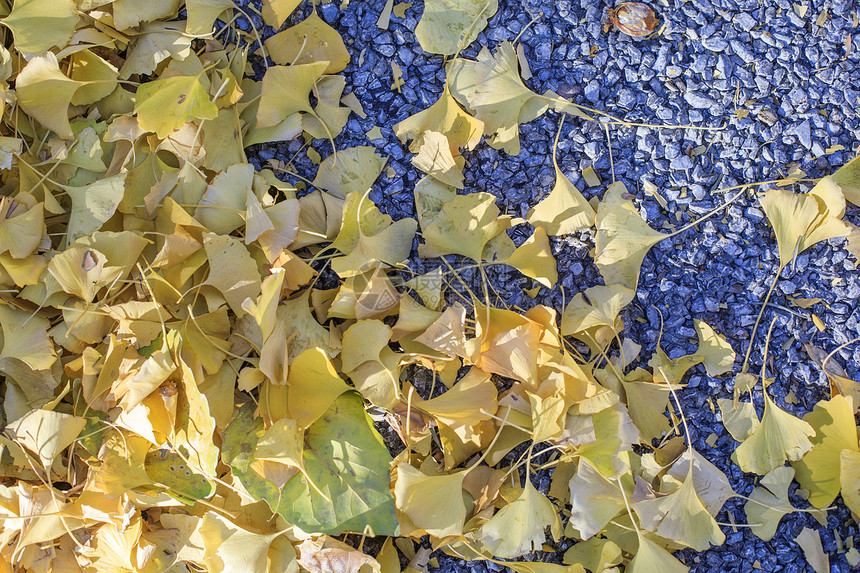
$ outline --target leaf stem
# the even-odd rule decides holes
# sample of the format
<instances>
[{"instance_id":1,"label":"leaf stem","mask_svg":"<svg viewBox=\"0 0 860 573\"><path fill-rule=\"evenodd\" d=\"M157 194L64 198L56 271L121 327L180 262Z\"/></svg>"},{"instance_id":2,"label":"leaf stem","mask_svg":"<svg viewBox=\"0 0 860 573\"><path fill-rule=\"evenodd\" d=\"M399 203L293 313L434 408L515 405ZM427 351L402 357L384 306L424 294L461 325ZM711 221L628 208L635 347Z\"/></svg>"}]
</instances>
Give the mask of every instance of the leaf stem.
<instances>
[{"instance_id":1,"label":"leaf stem","mask_svg":"<svg viewBox=\"0 0 860 573\"><path fill-rule=\"evenodd\" d=\"M749 341L749 343L741 370L741 373L746 373L748 369L748 365L752 347L753 345L759 324L771 295L775 287L784 266L780 266L769 289L763 302L754 325Z\"/></svg>"}]
</instances>

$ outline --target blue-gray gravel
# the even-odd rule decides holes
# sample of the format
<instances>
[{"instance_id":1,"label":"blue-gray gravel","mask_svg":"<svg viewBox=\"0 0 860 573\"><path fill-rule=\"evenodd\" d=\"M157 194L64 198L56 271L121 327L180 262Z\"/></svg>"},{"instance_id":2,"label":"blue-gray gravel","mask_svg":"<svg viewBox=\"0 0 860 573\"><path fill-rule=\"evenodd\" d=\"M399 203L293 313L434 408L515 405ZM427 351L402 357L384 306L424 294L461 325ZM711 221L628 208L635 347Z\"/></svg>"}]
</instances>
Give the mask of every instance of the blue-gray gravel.
<instances>
[{"instance_id":1,"label":"blue-gray gravel","mask_svg":"<svg viewBox=\"0 0 860 573\"><path fill-rule=\"evenodd\" d=\"M464 56L515 38L533 18L537 21L520 36L533 76L527 83L538 93L550 88L577 103L601 109L634 123L726 126L720 131L611 126L609 142L602 125L567 119L557 158L567 177L590 198L603 189L586 187L579 171L591 165L605 182L612 180L610 145L615 176L640 198L643 213L654 228L681 225L725 200L715 189L783 177L794 162L812 177L828 174L856 155L860 132L860 49L846 55L846 41L860 9L852 0L802 2L809 8L801 17L790 0L666 0L653 4L664 28L655 38L636 39L602 28L609 3L591 0L500 0L500 9ZM662 345L671 358L692 352L697 347L692 318L702 318L727 337L741 357L746 351L755 317L777 266L778 257L772 232L751 191L745 199L679 237L659 243L644 260L636 301L626 311L629 337L643 345L644 357L654 351L662 323ZM385 0L353 1L340 10L337 2L320 5L320 15L343 35L353 58L343 75L369 116L364 120L352 115L338 147L373 144L388 157L396 175L381 177L370 198L394 218L413 216L412 187L421 175L410 165L408 152L393 134L392 125L436 101L445 79L442 57L424 54L412 33L424 7L419 0L383 32L375 25ZM763 322L779 317L771 345L773 385L769 389L779 406L801 416L828 393L826 378L804 349L805 342L829 351L860 335L860 274L841 242L815 246L798 257L796 266L785 270ZM724 527L727 543L701 553L685 552L678 554L693 571L807 571L808 565L794 538L804 526L819 531L833 571L850 571L843 550L845 539L857 538L858 528L839 498L823 527L805 512L785 517L771 542L762 542L747 528ZM559 117L550 113L521 128L522 153L512 158L483 144L467 155L466 190L493 192L506 213L522 216L551 190L554 180L551 152ZM716 399L732 394L731 376L715 380L696 368L681 395L696 448L726 473L736 491L747 496L755 485L754 475L745 475L728 458L736 445L712 408ZM533 282L503 267L491 273L493 284L506 304L527 307L538 302L561 308L562 299L601 281L589 255L593 237L587 233L552 241L561 279L553 290L542 289L535 302L522 294ZM250 160L260 165L268 158L291 159L302 145L298 142L255 146ZM465 563L440 555L441 571L501 571L501 566L486 562ZM835 358L851 378L859 378L860 345L839 350ZM722 522L745 523L741 500L735 499L717 517ZM668 202L668 211L641 190L643 177L654 183ZM808 311L791 306L788 296L822 299ZM405 82L399 93L391 90L393 60L402 69ZM295 167L311 180L316 168L300 153ZM760 367L763 331L752 346L753 369ZM378 125L384 137L369 143L364 134ZM523 227L513 230L514 240L521 243L530 233ZM847 219L860 223L860 209L849 205ZM827 327L820 333L809 318L813 311ZM417 271L439 264L414 258ZM330 146L319 140L314 146L325 156ZM531 558L557 561L557 557L538 553ZM290 19L299 20L310 10L306 7ZM803 499L792 497L797 507L807 507ZM824 9L828 13L821 26L816 22ZM714 434L714 448L704 441ZM273 33L256 21L266 36Z\"/></svg>"}]
</instances>

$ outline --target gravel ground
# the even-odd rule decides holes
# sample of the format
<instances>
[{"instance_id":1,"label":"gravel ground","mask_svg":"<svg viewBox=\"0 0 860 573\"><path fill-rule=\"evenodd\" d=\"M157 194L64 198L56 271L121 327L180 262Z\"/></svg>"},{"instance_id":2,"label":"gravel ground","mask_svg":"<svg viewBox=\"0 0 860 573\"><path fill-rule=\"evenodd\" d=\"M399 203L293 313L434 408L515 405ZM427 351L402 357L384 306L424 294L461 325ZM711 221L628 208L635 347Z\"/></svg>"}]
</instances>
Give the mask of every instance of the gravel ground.
<instances>
[{"instance_id":1,"label":"gravel ground","mask_svg":"<svg viewBox=\"0 0 860 573\"><path fill-rule=\"evenodd\" d=\"M616 177L641 199L642 212L654 228L687 222L724 200L714 189L782 177L795 162L813 178L827 174L855 155L860 137L860 48L846 56L846 37L853 32L860 5L852 0L803 0L808 9L801 17L788 0L664 0L654 6L665 29L661 35L640 41L602 28L608 3L594 0L500 0L500 9L464 56L473 56L479 48L514 39L534 17L536 21L520 37L533 75L527 83L539 94L550 88L577 103L607 111L634 123L727 126L721 131L611 127L608 137L600 124L567 119L557 155L563 171L588 198L603 191L587 187L579 172L590 164L605 183L612 180L610 145ZM703 319L726 336L740 356L746 351L757 311L777 268L778 256L772 231L752 194L702 225L655 247L644 261L636 301L627 309L628 336L643 346L642 356L653 353L663 317L662 345L671 358L695 351L694 317ZM344 36L353 59L343 74L369 116L363 120L353 115L337 146L374 145L387 157L397 176L381 177L370 197L393 218L413 216L412 189L421 174L411 166L406 148L395 137L391 126L436 101L445 79L442 58L423 53L412 32L424 8L419 0L383 32L375 24L385 0L353 1L341 11L336 2L320 5L318 13ZM829 351L860 334L860 272L839 241L814 247L798 257L796 268L784 271L762 323L778 318L771 346L773 385L769 388L778 405L799 416L827 395L826 378L804 349L804 342ZM751 571L756 561L764 571L806 571L805 559L794 538L804 526L819 530L833 571L850 571L839 541L858 535L858 528L839 498L824 527L804 512L785 517L772 541L764 543L747 529L724 527L727 543L702 553L679 553L693 571ZM551 190L554 180L551 151L559 116L550 113L521 128L522 153L512 158L483 144L467 155L466 190L495 193L504 212L521 216ZM731 395L731 377L712 379L698 366L681 395L696 448L726 473L737 493L750 494L756 477L742 472L728 458L736 445L707 401ZM534 302L522 293L533 281L498 267L490 275L503 302L525 308L539 302L562 309L562 285L566 297L602 281L587 254L593 245L588 235L552 241L561 279L553 290L542 289ZM316 170L295 141L288 145L258 145L251 162L294 158L297 171L311 179ZM499 571L502 567L486 562L465 563L441 556L441 571ZM836 359L849 375L858 380L860 344L838 351ZM716 519L745 523L741 500L732 500ZM655 184L669 204L666 211L640 188L643 177ZM765 327L754 344L751 371L760 368ZM402 69L405 82L399 93L392 90L392 60ZM809 311L791 306L788 297L821 298ZM531 233L526 224L512 231L517 244ZM847 219L860 224L860 209L849 205ZM365 133L379 125L383 137L369 142ZM439 264L414 258L416 272ZM313 145L324 156L331 152L329 143L320 140ZM821 333L809 318L812 311L827 325ZM797 496L791 500L799 507L809 507ZM299 21L310 9L306 8L290 20ZM713 448L704 441L713 434L717 437ZM257 22L265 37L274 32ZM845 150L825 153L838 144Z\"/></svg>"}]
</instances>

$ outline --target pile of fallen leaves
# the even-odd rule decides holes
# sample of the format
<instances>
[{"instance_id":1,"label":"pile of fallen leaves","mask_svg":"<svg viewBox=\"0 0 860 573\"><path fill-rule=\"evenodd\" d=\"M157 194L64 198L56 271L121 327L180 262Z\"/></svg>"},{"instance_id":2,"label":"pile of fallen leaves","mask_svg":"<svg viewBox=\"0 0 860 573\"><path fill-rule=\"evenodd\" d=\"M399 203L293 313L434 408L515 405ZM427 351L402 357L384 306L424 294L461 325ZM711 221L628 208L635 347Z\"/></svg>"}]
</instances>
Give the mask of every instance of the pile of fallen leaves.
<instances>
[{"instance_id":1,"label":"pile of fallen leaves","mask_svg":"<svg viewBox=\"0 0 860 573\"><path fill-rule=\"evenodd\" d=\"M275 176L292 168L276 161L258 172L247 161L245 148L261 142L334 140L360 105L339 74L351 59L342 38L315 13L265 40L233 26L242 9L220 0L17 0L0 21L12 37L0 51L3 92L0 146L0 360L3 430L0 440L0 571L322 571L399 573L402 564L425 570L429 553L414 542L429 535L429 547L468 559L516 559L562 536L578 540L564 556L566 565L506 560L517 572L684 571L671 552L683 546L703 550L726 539L714 517L734 493L725 476L689 444L678 396L687 370L700 363L711 377L732 373L736 354L723 337L699 320L697 353L672 360L659 348L644 367L631 367L641 348L626 337L619 313L633 298L642 261L651 246L690 227L664 234L648 226L620 182L607 187L601 200L587 201L556 166L556 186L523 220L501 214L493 195L462 190L464 157L481 139L513 155L519 151L518 126L551 110L592 122L589 112L551 93L535 94L522 81L516 48L508 41L469 60L458 57L496 10L495 1L428 0L416 35L426 51L447 56L448 81L436 104L394 126L425 176L415 187L416 219L391 220L368 197L386 162L368 146L333 151L300 190ZM743 470L763 476L745 505L749 527L768 540L791 507L787 487L797 479L813 508L826 509L840 493L855 515L860 514L860 463L855 416L860 400L857 383L832 373L832 395L801 420L780 409L768 394L768 373L749 374L747 359L735 379L735 399L718 401L727 428L740 443L733 458ZM758 198L774 228L782 267L816 241L860 233L842 219L846 200L860 202L860 162L854 161L804 194L773 188ZM548 288L558 280L548 238L588 228L596 229L594 259L606 283L574 295L562 312L540 305L522 313L490 305L485 267L508 264ZM261 5L266 24L281 29L299 0L268 0ZM485 282L482 295L447 287L465 266L477 267ZM420 226L419 257L442 258L434 271L414 276L407 264ZM250 50L271 59L262 81L255 81L247 59ZM532 225L532 237L517 247L506 231L516 225ZM389 536L372 556L360 551L363 536ZM819 538L811 529L802 541L814 558L824 559ZM530 477L554 467L548 493L538 492ZM376 431L389 424L401 443L389 448ZM324 268L340 278L335 289L316 286ZM761 417L745 396L759 393L765 398ZM430 372L434 388L413 384L418 373ZM388 2L379 26L402 9ZM779 186L797 183L797 171Z\"/></svg>"}]
</instances>

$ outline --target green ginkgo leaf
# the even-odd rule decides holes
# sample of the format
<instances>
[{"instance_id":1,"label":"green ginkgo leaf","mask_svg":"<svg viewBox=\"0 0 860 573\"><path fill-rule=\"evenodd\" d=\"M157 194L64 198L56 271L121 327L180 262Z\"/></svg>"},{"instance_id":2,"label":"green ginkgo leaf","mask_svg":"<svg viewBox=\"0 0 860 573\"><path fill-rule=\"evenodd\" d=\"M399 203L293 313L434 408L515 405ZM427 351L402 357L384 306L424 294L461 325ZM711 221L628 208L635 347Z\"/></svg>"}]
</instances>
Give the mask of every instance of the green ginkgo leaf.
<instances>
[{"instance_id":1,"label":"green ginkgo leaf","mask_svg":"<svg viewBox=\"0 0 860 573\"><path fill-rule=\"evenodd\" d=\"M446 55L452 55L469 46L486 25L488 20L495 14L498 8L498 0L427 0L424 4L424 12L415 30L416 38L425 52Z\"/></svg>"}]
</instances>

